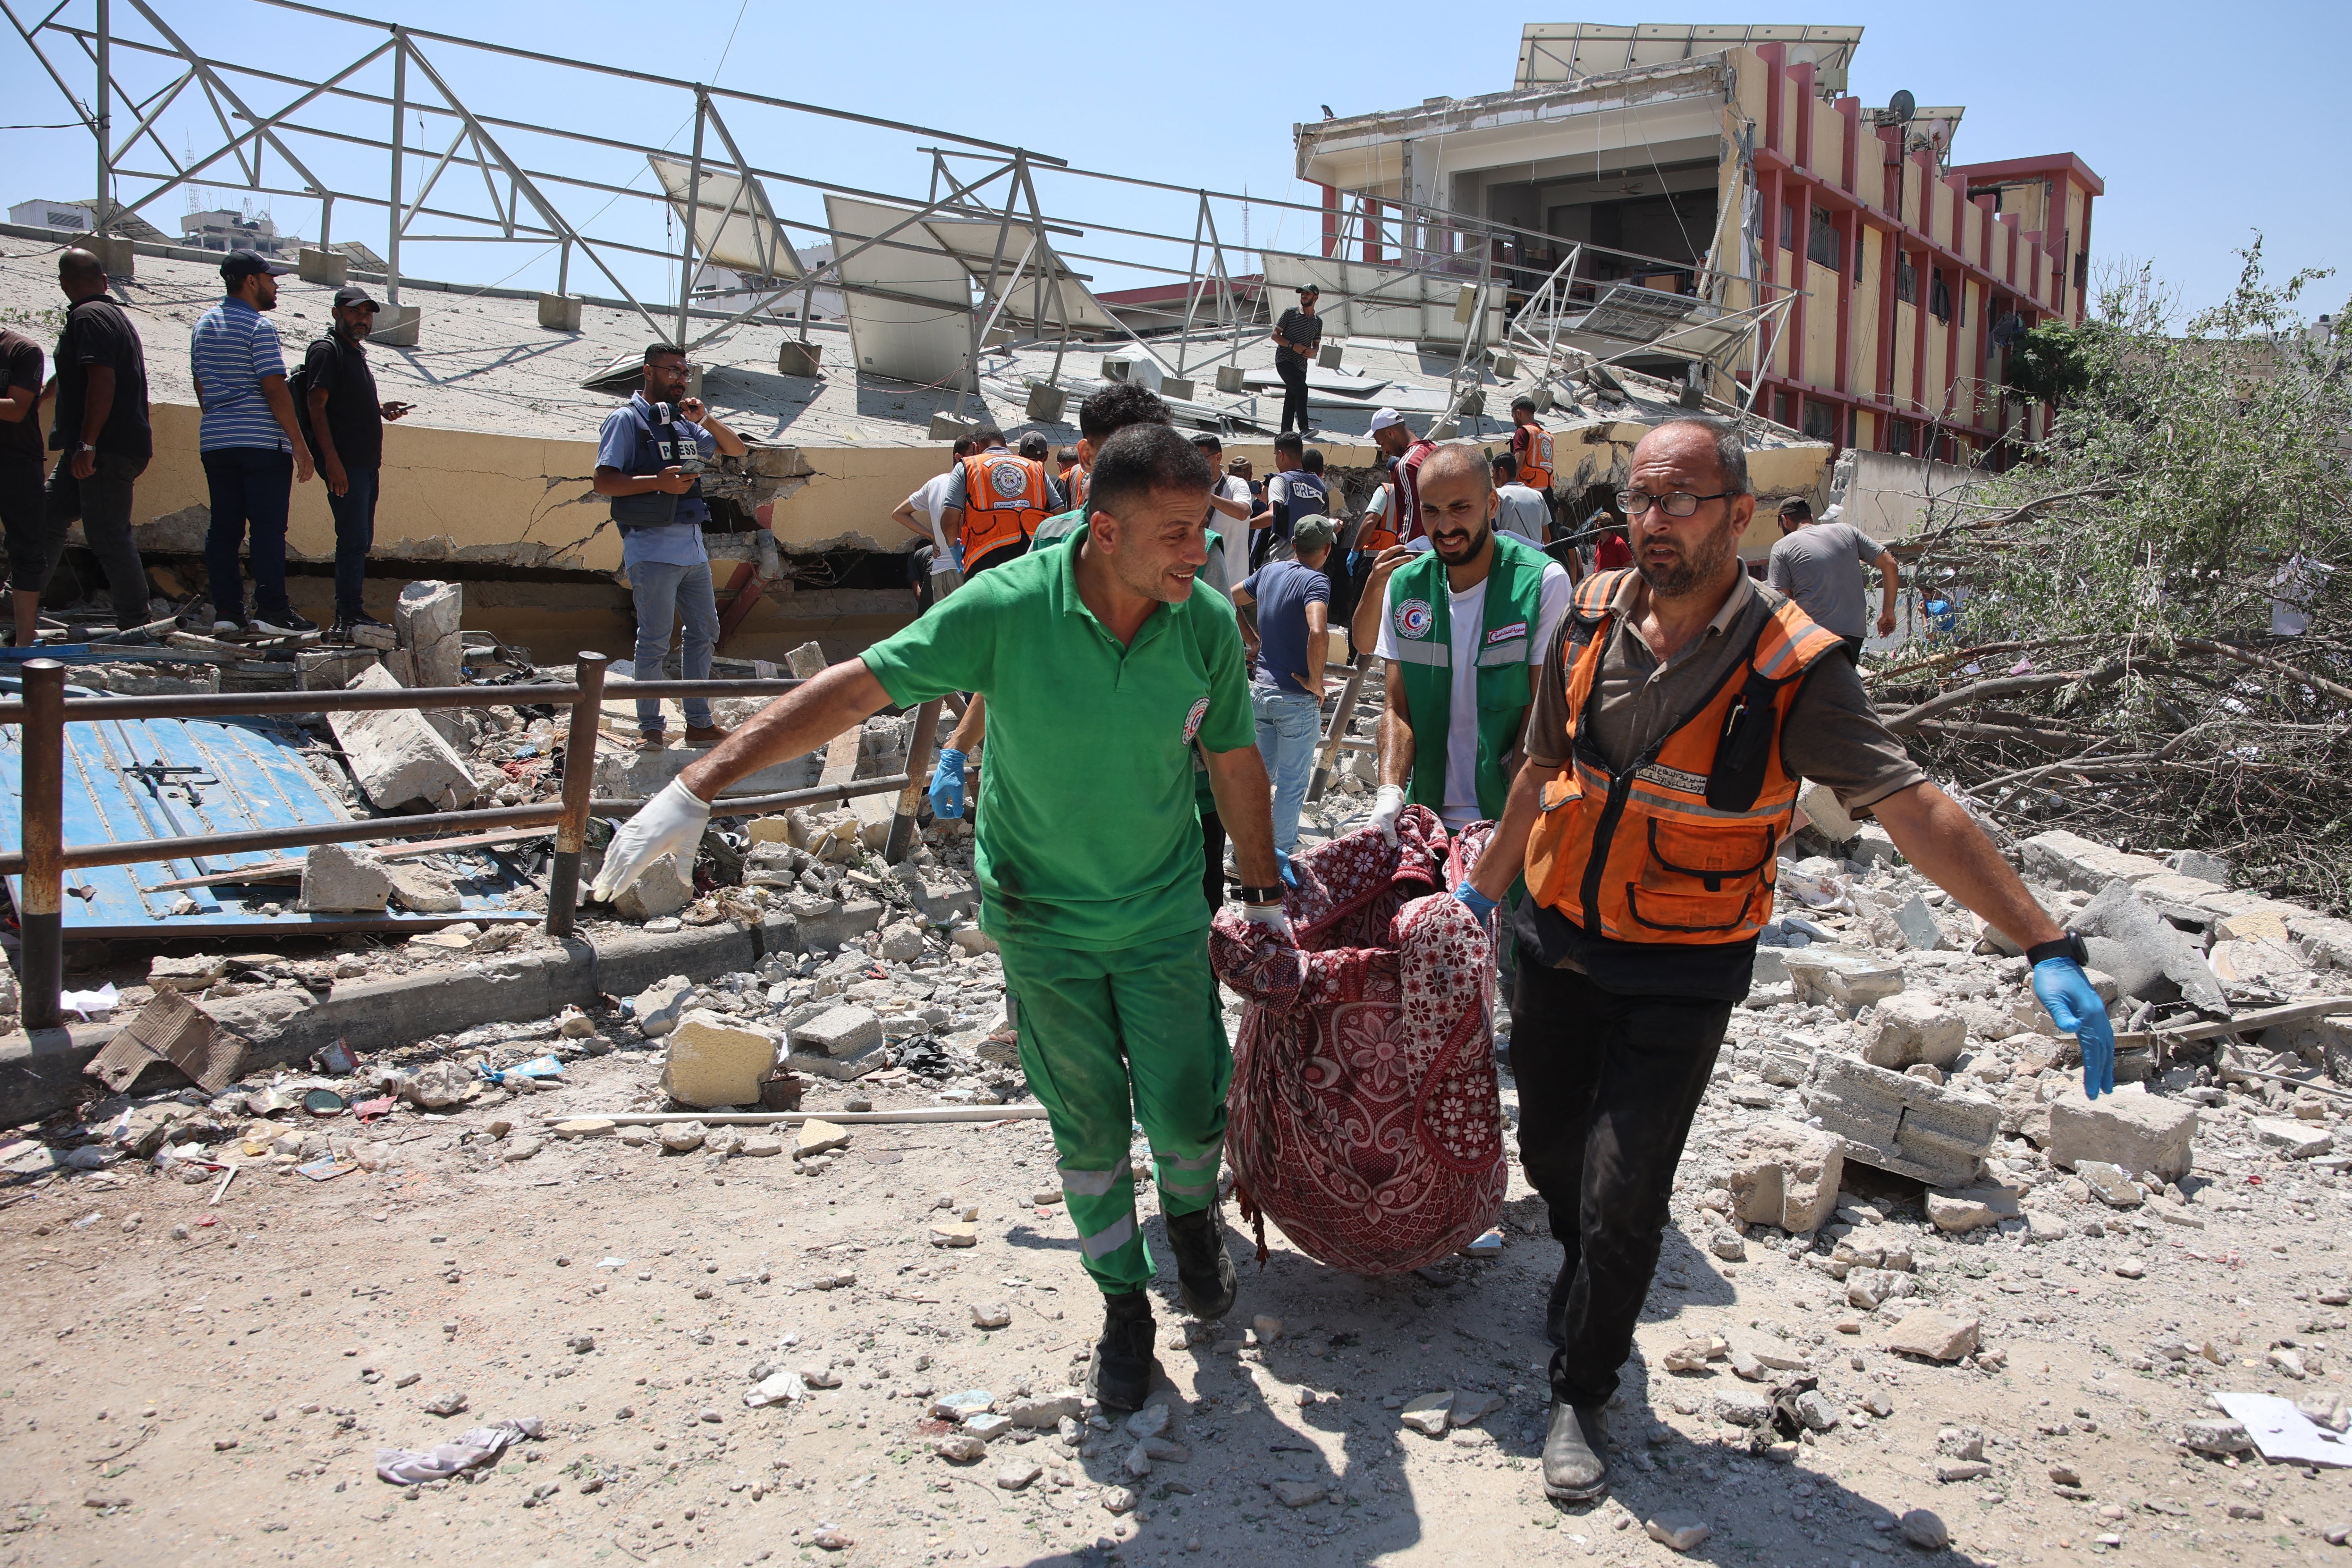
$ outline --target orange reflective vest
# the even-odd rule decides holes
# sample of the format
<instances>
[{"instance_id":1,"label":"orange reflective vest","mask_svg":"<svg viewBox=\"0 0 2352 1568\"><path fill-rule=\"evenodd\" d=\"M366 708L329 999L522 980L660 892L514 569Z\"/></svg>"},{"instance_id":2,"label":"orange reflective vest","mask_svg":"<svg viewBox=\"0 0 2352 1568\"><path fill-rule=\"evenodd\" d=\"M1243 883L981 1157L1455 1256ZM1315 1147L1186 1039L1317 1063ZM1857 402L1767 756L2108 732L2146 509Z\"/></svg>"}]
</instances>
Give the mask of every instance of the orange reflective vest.
<instances>
[{"instance_id":1,"label":"orange reflective vest","mask_svg":"<svg viewBox=\"0 0 2352 1568\"><path fill-rule=\"evenodd\" d=\"M1044 465L999 447L964 458L965 496L961 541L967 566L1008 545L1025 542L1048 514L1047 479Z\"/></svg>"},{"instance_id":2,"label":"orange reflective vest","mask_svg":"<svg viewBox=\"0 0 2352 1568\"><path fill-rule=\"evenodd\" d=\"M1074 464L1063 477L1063 481L1071 509L1083 509L1090 486L1090 471L1083 466Z\"/></svg>"},{"instance_id":3,"label":"orange reflective vest","mask_svg":"<svg viewBox=\"0 0 2352 1568\"><path fill-rule=\"evenodd\" d=\"M1539 816L1527 845L1524 877L1531 895L1596 936L1640 943L1721 944L1750 939L1772 915L1776 846L1792 825L1798 782L1782 768L1780 729L1810 667L1840 647L1840 639L1786 600L1769 616L1748 652L1694 713L1622 771L1612 769L1590 737L1585 721L1614 620L1612 603L1629 572L1595 573L1579 586L1561 654L1567 688L1569 763L1541 786Z\"/></svg>"},{"instance_id":4,"label":"orange reflective vest","mask_svg":"<svg viewBox=\"0 0 2352 1568\"><path fill-rule=\"evenodd\" d=\"M1549 491L1554 479L1553 435L1533 424L1516 427L1513 439L1518 459L1517 482L1541 492Z\"/></svg>"}]
</instances>

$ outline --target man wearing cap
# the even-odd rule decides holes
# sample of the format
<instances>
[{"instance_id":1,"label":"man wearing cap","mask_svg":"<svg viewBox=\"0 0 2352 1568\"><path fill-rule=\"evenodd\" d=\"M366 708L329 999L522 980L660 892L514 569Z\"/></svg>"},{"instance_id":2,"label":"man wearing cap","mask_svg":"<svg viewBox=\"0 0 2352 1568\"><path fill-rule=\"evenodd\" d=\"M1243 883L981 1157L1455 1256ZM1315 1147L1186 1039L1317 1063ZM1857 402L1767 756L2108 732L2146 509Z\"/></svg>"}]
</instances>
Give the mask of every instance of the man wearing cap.
<instances>
[{"instance_id":1,"label":"man wearing cap","mask_svg":"<svg viewBox=\"0 0 2352 1568\"><path fill-rule=\"evenodd\" d=\"M1380 547L1376 555L1360 535L1359 556L1365 575L1350 631L1353 647L1370 647L1380 634L1378 609L1388 577L1412 554L1431 549L1423 516L1421 483L1423 468L1438 447L1429 437L1416 437L1397 410L1384 406L1373 415L1369 430L1389 469L1382 521L1376 533Z\"/></svg>"},{"instance_id":2,"label":"man wearing cap","mask_svg":"<svg viewBox=\"0 0 2352 1568\"><path fill-rule=\"evenodd\" d=\"M1330 583L1324 570L1335 535L1328 517L1309 514L1297 520L1291 533L1294 559L1268 562L1235 588L1231 597L1238 608L1255 611L1255 646L1250 693L1259 749L1274 782L1273 826L1275 847L1286 857L1296 850L1298 823L1320 733L1320 709L1328 642Z\"/></svg>"},{"instance_id":3,"label":"man wearing cap","mask_svg":"<svg viewBox=\"0 0 2352 1568\"><path fill-rule=\"evenodd\" d=\"M1782 537L1772 545L1767 569L1767 584L1795 600L1811 618L1841 638L1846 658L1858 667L1869 627L1864 580L1857 563L1876 569L1881 582L1881 606L1875 627L1883 638L1895 631L1900 576L1897 560L1882 544L1839 519L1836 506L1816 522L1809 501L1791 497L1780 504L1777 518Z\"/></svg>"},{"instance_id":4,"label":"man wearing cap","mask_svg":"<svg viewBox=\"0 0 2352 1568\"><path fill-rule=\"evenodd\" d=\"M1323 324L1316 312L1320 290L1311 283L1298 289L1298 304L1283 311L1270 336L1276 346L1275 366L1285 388L1280 430L1286 433L1295 427L1303 437L1308 430L1307 376L1310 362L1318 351Z\"/></svg>"},{"instance_id":5,"label":"man wearing cap","mask_svg":"<svg viewBox=\"0 0 2352 1568\"><path fill-rule=\"evenodd\" d=\"M1066 543L1034 552L971 581L934 611L768 705L720 749L690 765L614 837L596 881L598 897L619 890L664 854L692 854L719 791L759 769L814 750L887 706L910 707L961 689L986 694L992 729L974 854L982 927L1001 946L1026 1079L1047 1110L1068 1217L1107 1315L1087 1373L1087 1393L1114 1411L1140 1408L1157 1374L1150 1286L1157 1272L1136 1207L1129 1136L1137 1122L1148 1138L1181 1300L1197 1316L1214 1319L1231 1309L1237 1286L1218 1219L1218 1177L1233 1065L1207 953L1201 834L1192 780L1192 756L1204 754L1221 814L1233 832L1247 916L1274 942L1289 940L1270 827L1267 777L1252 738L1243 642L1228 603L1194 586L1209 551L1202 515L1213 470L1197 448L1167 425L1139 424L1110 437L1094 460L1088 521Z\"/></svg>"},{"instance_id":6,"label":"man wearing cap","mask_svg":"<svg viewBox=\"0 0 2352 1568\"><path fill-rule=\"evenodd\" d=\"M48 446L61 454L50 476L39 545L17 560L16 530L10 530L11 576L20 629L33 622L41 591L54 572L68 528L76 519L104 567L120 632L143 626L148 617L147 581L131 525L135 482L152 458L152 437L142 343L126 311L108 297L110 279L97 255L76 247L58 256L58 282L70 305L53 358L53 378L40 395L56 399Z\"/></svg>"},{"instance_id":7,"label":"man wearing cap","mask_svg":"<svg viewBox=\"0 0 2352 1568\"><path fill-rule=\"evenodd\" d=\"M240 248L221 264L226 297L200 317L191 332L191 369L202 410L199 445L211 501L205 555L215 636L239 636L247 627L239 550L247 547L257 601L250 630L268 636L299 636L319 628L291 609L286 588L286 536L292 483L312 478L311 455L290 393L278 333L264 315L278 302L276 277L289 270L252 250Z\"/></svg>"},{"instance_id":8,"label":"man wearing cap","mask_svg":"<svg viewBox=\"0 0 2352 1568\"><path fill-rule=\"evenodd\" d=\"M404 402L380 400L364 348L380 305L358 285L345 285L334 294L331 331L309 347L302 372L305 427L319 473L323 477L335 529L335 619L331 636L348 642L358 627L389 628L363 612L362 591L378 499L383 422L400 420L412 407Z\"/></svg>"}]
</instances>

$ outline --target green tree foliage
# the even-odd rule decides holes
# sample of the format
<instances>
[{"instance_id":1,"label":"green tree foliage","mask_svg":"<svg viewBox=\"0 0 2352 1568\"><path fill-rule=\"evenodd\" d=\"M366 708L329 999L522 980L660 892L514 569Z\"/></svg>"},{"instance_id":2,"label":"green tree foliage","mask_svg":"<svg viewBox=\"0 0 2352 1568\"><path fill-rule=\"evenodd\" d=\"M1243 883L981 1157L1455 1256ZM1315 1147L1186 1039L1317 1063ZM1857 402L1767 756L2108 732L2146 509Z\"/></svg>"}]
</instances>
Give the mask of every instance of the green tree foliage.
<instances>
[{"instance_id":1,"label":"green tree foliage","mask_svg":"<svg viewBox=\"0 0 2352 1568\"><path fill-rule=\"evenodd\" d=\"M2352 352L2306 329L2307 294L2328 275L2311 270L2272 283L2256 242L2230 299L2176 327L2178 313L2148 271L2109 281L2080 329L2040 329L2021 341L2011 381L2065 390L2025 461L1937 509L1924 535L1917 578L1960 601L1957 634L1933 654L1899 655L1881 682L1907 700L1939 700L1938 711L1906 727L1984 810L2026 832L2061 825L2142 848L2199 847L2234 856L2254 881L2343 910L2352 907Z\"/></svg>"}]
</instances>

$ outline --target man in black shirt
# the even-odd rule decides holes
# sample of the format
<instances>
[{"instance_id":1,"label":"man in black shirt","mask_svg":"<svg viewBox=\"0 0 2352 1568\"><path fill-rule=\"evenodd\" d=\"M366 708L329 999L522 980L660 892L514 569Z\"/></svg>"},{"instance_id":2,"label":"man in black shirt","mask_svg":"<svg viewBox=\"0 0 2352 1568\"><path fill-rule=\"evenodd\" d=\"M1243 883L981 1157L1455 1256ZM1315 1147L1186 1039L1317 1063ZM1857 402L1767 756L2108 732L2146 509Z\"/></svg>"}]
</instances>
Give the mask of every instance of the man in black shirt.
<instances>
[{"instance_id":1,"label":"man in black shirt","mask_svg":"<svg viewBox=\"0 0 2352 1568\"><path fill-rule=\"evenodd\" d=\"M4 528L14 590L14 646L24 647L35 641L40 583L46 562L45 498L43 492L43 447L37 415L43 381L44 353L37 342L12 331L0 330L0 528Z\"/></svg>"},{"instance_id":2,"label":"man in black shirt","mask_svg":"<svg viewBox=\"0 0 2352 1568\"><path fill-rule=\"evenodd\" d=\"M384 626L363 613L362 590L379 490L383 421L400 419L412 406L404 402L380 402L364 347L380 305L357 285L345 285L334 294L332 332L311 344L304 362L303 427L326 487L336 535L334 640L350 641L356 627Z\"/></svg>"},{"instance_id":3,"label":"man in black shirt","mask_svg":"<svg viewBox=\"0 0 2352 1568\"><path fill-rule=\"evenodd\" d=\"M1322 324L1315 312L1320 291L1311 283L1298 290L1298 306L1284 310L1271 335L1276 346L1275 367L1285 386L1281 430L1288 433L1294 426L1302 436L1308 431L1306 380L1309 360L1318 351Z\"/></svg>"},{"instance_id":4,"label":"man in black shirt","mask_svg":"<svg viewBox=\"0 0 2352 1568\"><path fill-rule=\"evenodd\" d=\"M147 581L131 529L134 485L153 455L143 344L125 311L107 297L109 279L100 260L89 250L69 247L59 256L59 285L72 303L55 353L55 416L48 446L62 453L50 478L47 510L47 552L40 585L54 573L68 526L79 517L88 543L106 571L119 628L132 630L147 622Z\"/></svg>"}]
</instances>

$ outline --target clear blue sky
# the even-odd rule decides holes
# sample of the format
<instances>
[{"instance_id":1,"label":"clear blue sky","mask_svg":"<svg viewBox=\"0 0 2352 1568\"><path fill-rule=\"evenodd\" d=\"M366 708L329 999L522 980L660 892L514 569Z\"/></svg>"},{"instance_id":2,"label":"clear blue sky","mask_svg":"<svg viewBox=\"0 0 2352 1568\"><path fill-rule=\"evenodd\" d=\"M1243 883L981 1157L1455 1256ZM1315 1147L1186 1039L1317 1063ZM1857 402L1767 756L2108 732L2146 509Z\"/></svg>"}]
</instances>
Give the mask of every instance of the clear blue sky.
<instances>
[{"instance_id":1,"label":"clear blue sky","mask_svg":"<svg viewBox=\"0 0 2352 1568\"><path fill-rule=\"evenodd\" d=\"M448 0L360 0L359 14L554 52L916 121L1052 153L1108 172L1314 201L1292 175L1291 123L1318 118L1325 102L1343 115L1508 87L1522 21L1579 19L1574 12L1451 8L1398 5L1139 6L748 4L720 67L737 4L656 6L603 0L488 6ZM1963 163L2071 150L2106 180L2091 241L2100 263L2151 261L2190 307L2214 300L2236 277L2233 250L2262 230L2274 268L2341 263L2352 221L2326 170L2352 43L2352 5L2338 4L1916 7L1684 5L1667 13L1680 20L1864 23L1851 87L1870 104L1907 87L1922 103L1968 106L1954 153ZM685 100L621 87L586 101L542 71L491 64L444 47L436 52L476 109L666 142L687 114ZM201 49L316 79L369 47L363 30L231 0L159 0L158 9ZM912 140L745 113L737 128L753 162L888 192L923 193L929 165ZM92 183L90 144L81 132L0 131L0 202L87 194ZM1083 196L1047 185L1046 206L1108 223L1191 228L1184 198L1089 187ZM517 283L551 283L553 265L518 247L436 247L411 253L412 271L484 283L520 266ZM0 98L9 121L67 119L56 91L14 34L0 34ZM543 163L646 186L643 161L549 151ZM1307 247L1311 217L1253 211L1252 239ZM338 216L337 236L382 244L382 210ZM1097 233L1071 247L1129 256L1137 247ZM280 200L280 223L315 236L315 216ZM2339 307L2352 279L2323 285L2311 312ZM149 211L169 231L185 204L174 193ZM778 194L786 212L818 216L811 197ZM92 0L73 0L67 16L88 19ZM1602 7L1583 20L1637 20ZM631 283L661 287L650 266Z\"/></svg>"}]
</instances>

